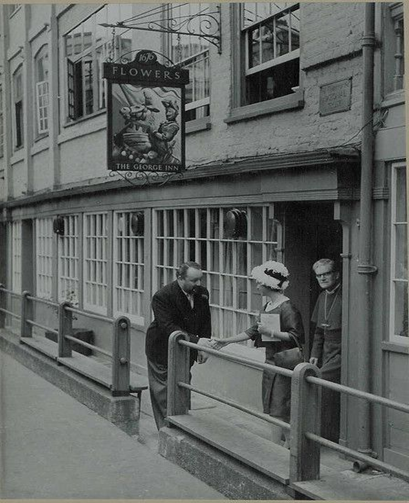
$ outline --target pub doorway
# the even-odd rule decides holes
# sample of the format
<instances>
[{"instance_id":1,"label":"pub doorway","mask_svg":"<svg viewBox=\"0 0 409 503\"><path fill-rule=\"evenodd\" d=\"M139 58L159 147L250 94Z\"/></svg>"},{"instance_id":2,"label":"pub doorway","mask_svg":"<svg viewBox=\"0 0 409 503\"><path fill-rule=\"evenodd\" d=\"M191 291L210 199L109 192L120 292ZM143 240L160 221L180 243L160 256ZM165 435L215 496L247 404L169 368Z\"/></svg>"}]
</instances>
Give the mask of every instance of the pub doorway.
<instances>
[{"instance_id":1,"label":"pub doorway","mask_svg":"<svg viewBox=\"0 0 409 503\"><path fill-rule=\"evenodd\" d=\"M315 261L321 258L329 258L337 262L342 277L340 253L342 253L342 226L334 218L334 202L316 203L306 203L287 203L280 208L282 217L284 221L284 261L290 273L290 284L286 292L292 301L300 311L303 319L306 338L306 349L308 356L312 345L312 329L310 321L316 300L320 292L312 267Z\"/></svg>"}]
</instances>

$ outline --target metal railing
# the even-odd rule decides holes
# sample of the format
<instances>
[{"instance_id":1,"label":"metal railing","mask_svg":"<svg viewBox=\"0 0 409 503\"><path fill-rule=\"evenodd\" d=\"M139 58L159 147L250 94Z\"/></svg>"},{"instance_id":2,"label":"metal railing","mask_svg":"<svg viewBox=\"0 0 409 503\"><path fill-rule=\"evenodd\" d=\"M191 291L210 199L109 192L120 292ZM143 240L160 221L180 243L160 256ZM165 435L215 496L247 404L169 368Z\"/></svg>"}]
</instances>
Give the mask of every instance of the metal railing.
<instances>
[{"instance_id":1,"label":"metal railing","mask_svg":"<svg viewBox=\"0 0 409 503\"><path fill-rule=\"evenodd\" d=\"M230 406L283 428L291 431L290 448L290 483L320 479L320 447L324 446L375 468L409 481L409 473L358 451L337 444L321 436L321 388L329 389L408 413L409 405L404 404L346 386L321 379L319 368L309 363L301 363L293 371L226 353L189 342L186 333L178 331L172 333L169 339L168 400L168 416L186 415L189 409L189 393L194 392ZM238 403L190 385L188 348L200 350L221 359L286 376L291 378L291 419L290 424L253 410Z\"/></svg>"},{"instance_id":2,"label":"metal railing","mask_svg":"<svg viewBox=\"0 0 409 503\"><path fill-rule=\"evenodd\" d=\"M6 295L10 297L14 297L20 299L21 297L20 295L12 291L7 289L0 283L0 326L3 327L5 322L5 319L7 315L19 320L21 316L5 308L6 302Z\"/></svg>"},{"instance_id":3,"label":"metal railing","mask_svg":"<svg viewBox=\"0 0 409 503\"><path fill-rule=\"evenodd\" d=\"M17 294L0 285L0 328L5 327L5 316L11 316L20 320L20 342L24 343L33 337L33 327L50 332L57 335L58 351L57 362L63 365L68 362L63 359L72 357L72 343L78 344L112 359L110 389L112 396L125 396L130 394L130 335L131 323L127 317L121 316L114 319L79 310L66 301L59 304L52 301L32 296L29 292L25 291L21 294ZM73 320L73 313L78 315L108 323L113 325L112 340L112 352L108 351L74 337ZM34 320L34 303L44 304L54 308L58 311L58 330L46 326ZM20 315L5 308L5 294L21 299ZM78 367L77 371L81 373L81 369Z\"/></svg>"}]
</instances>

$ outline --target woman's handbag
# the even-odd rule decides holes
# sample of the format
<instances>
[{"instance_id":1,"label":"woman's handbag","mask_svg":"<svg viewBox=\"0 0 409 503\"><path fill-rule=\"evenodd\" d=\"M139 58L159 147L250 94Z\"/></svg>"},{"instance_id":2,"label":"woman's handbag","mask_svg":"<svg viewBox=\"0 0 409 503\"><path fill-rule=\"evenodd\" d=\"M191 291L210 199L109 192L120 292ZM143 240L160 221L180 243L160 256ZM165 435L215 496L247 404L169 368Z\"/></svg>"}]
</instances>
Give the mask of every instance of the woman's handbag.
<instances>
[{"instance_id":1,"label":"woman's handbag","mask_svg":"<svg viewBox=\"0 0 409 503\"><path fill-rule=\"evenodd\" d=\"M297 347L282 351L279 352L274 355L274 361L275 365L284 368L292 370L299 364L305 362L305 358L304 356L303 349L297 338L290 334L291 337L296 344Z\"/></svg>"}]
</instances>

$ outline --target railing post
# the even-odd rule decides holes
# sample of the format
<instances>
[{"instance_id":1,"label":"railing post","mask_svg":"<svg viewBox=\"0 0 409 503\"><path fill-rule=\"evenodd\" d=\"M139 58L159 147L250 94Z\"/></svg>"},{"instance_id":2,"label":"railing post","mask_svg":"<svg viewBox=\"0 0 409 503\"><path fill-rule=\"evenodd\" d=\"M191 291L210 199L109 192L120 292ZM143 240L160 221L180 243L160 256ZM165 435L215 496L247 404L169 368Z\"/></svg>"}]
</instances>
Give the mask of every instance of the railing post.
<instances>
[{"instance_id":1,"label":"railing post","mask_svg":"<svg viewBox=\"0 0 409 503\"><path fill-rule=\"evenodd\" d=\"M190 369L189 362L189 348L178 343L180 340L188 340L188 335L180 331L175 331L170 335L169 340L168 363L168 377L167 416L180 415L184 415L188 413L190 401L190 390L178 386L178 382L190 383L189 374Z\"/></svg>"},{"instance_id":2,"label":"railing post","mask_svg":"<svg viewBox=\"0 0 409 503\"><path fill-rule=\"evenodd\" d=\"M5 309L6 309L6 293L2 290L6 287L4 285L0 283L0 308ZM5 328L6 313L2 311L0 311L0 328Z\"/></svg>"},{"instance_id":3,"label":"railing post","mask_svg":"<svg viewBox=\"0 0 409 503\"><path fill-rule=\"evenodd\" d=\"M320 445L306 438L305 433L308 432L320 435L321 427L321 387L317 385L308 383L305 378L309 376L320 377L320 370L315 366L308 363L301 363L295 369L292 377L291 392L291 429L290 452L290 483L294 482L310 480L318 480L320 476Z\"/></svg>"},{"instance_id":4,"label":"railing post","mask_svg":"<svg viewBox=\"0 0 409 503\"><path fill-rule=\"evenodd\" d=\"M113 396L124 396L129 395L130 389L130 321L127 317L121 316L114 321L113 330L112 363L112 385L111 392Z\"/></svg>"},{"instance_id":5,"label":"railing post","mask_svg":"<svg viewBox=\"0 0 409 503\"><path fill-rule=\"evenodd\" d=\"M59 320L58 339L58 357L72 357L72 351L71 342L63 337L66 335L73 336L72 321L72 313L66 310L66 307L71 307L70 303L66 301L59 304L58 313Z\"/></svg>"},{"instance_id":6,"label":"railing post","mask_svg":"<svg viewBox=\"0 0 409 503\"><path fill-rule=\"evenodd\" d=\"M32 320L33 314L33 302L27 298L31 295L28 291L24 291L21 296L21 319L20 338L27 337L32 337L32 325L28 324L26 320Z\"/></svg>"}]
</instances>

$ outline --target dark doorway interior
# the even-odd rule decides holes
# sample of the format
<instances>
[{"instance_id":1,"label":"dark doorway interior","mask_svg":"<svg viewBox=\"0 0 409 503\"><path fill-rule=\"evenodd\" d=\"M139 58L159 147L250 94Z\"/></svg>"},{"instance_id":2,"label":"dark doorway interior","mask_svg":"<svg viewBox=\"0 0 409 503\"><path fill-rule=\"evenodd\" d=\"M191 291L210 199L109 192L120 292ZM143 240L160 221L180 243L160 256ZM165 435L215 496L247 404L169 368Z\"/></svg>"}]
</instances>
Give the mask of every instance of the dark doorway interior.
<instances>
[{"instance_id":1,"label":"dark doorway interior","mask_svg":"<svg viewBox=\"0 0 409 503\"><path fill-rule=\"evenodd\" d=\"M306 336L306 347L308 354L312 343L310 320L315 303L319 293L319 289L312 268L313 263L320 258L329 258L335 260L341 268L340 255L342 251L342 226L334 220L334 206L332 202L326 203L288 203L278 208L284 221L285 234L284 239L284 261L290 272L290 285L286 292L302 314Z\"/></svg>"}]
</instances>

